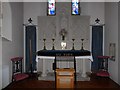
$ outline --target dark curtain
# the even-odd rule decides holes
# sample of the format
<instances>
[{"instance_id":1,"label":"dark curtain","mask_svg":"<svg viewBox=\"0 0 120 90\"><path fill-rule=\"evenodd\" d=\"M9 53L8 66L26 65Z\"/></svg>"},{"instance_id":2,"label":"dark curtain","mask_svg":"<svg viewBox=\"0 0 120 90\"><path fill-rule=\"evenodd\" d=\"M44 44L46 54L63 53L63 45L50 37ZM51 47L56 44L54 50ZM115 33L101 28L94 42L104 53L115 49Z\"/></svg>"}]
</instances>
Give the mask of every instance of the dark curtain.
<instances>
[{"instance_id":1,"label":"dark curtain","mask_svg":"<svg viewBox=\"0 0 120 90\"><path fill-rule=\"evenodd\" d=\"M92 69L93 71L97 71L99 69L100 65L100 63L97 57L98 56L99 56L103 55L103 26L92 26L92 53L94 62L93 60L92 65Z\"/></svg>"},{"instance_id":2,"label":"dark curtain","mask_svg":"<svg viewBox=\"0 0 120 90\"><path fill-rule=\"evenodd\" d=\"M25 46L26 50L26 72L31 72L32 73L35 69L36 71L36 60L35 62L36 58L36 26L26 26L25 30L26 28L25 32L26 30L26 38L25 36L26 40L25 44L26 48Z\"/></svg>"}]
</instances>

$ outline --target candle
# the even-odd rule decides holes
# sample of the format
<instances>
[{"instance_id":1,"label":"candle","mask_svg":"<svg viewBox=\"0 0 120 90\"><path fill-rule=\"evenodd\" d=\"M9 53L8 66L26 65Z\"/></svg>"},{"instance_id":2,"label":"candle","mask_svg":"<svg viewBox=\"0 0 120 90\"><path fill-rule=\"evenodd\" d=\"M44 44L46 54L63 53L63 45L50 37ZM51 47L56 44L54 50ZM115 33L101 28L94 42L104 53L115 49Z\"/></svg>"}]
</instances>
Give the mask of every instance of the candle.
<instances>
[{"instance_id":1,"label":"candle","mask_svg":"<svg viewBox=\"0 0 120 90\"><path fill-rule=\"evenodd\" d=\"M55 39L55 34L53 34L52 38Z\"/></svg>"},{"instance_id":2,"label":"candle","mask_svg":"<svg viewBox=\"0 0 120 90\"><path fill-rule=\"evenodd\" d=\"M43 39L45 39L45 32L43 35Z\"/></svg>"},{"instance_id":3,"label":"candle","mask_svg":"<svg viewBox=\"0 0 120 90\"><path fill-rule=\"evenodd\" d=\"M72 38L75 39L75 35L73 31L73 33Z\"/></svg>"}]
</instances>

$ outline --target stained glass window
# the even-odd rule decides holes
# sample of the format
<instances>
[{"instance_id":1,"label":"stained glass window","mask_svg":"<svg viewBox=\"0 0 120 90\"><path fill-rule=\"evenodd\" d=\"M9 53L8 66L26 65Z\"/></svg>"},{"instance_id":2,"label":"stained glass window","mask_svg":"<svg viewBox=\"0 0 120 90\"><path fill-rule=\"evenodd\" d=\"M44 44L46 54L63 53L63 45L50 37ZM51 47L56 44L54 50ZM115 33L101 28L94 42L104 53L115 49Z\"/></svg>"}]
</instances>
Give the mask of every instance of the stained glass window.
<instances>
[{"instance_id":1,"label":"stained glass window","mask_svg":"<svg viewBox=\"0 0 120 90\"><path fill-rule=\"evenodd\" d=\"M48 9L47 14L50 15L55 15L56 13L56 12L55 8L56 10L55 5L55 0L48 0Z\"/></svg>"},{"instance_id":2,"label":"stained glass window","mask_svg":"<svg viewBox=\"0 0 120 90\"><path fill-rule=\"evenodd\" d=\"M79 0L72 0L72 5L71 3L72 7L72 15L79 15L80 14L80 10L79 3L80 5Z\"/></svg>"}]
</instances>

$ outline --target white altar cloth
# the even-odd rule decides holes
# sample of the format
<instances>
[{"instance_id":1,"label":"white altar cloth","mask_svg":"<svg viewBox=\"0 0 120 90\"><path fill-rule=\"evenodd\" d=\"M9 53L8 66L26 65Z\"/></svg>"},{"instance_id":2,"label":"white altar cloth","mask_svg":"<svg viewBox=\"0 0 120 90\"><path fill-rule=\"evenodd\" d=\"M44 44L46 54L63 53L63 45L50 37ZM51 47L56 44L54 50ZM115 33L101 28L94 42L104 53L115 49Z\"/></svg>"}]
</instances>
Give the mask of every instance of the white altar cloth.
<instances>
[{"instance_id":1,"label":"white altar cloth","mask_svg":"<svg viewBox=\"0 0 120 90\"><path fill-rule=\"evenodd\" d=\"M38 69L38 60L40 60L40 59L43 60L43 63L42 63L43 64L42 76L44 77L44 76L46 76L46 73L45 70L47 70L45 69L45 60L52 59L54 60L55 59L55 56L36 56L37 68ZM85 60L89 60L93 62L93 58L91 54L90 56L75 56L75 59L82 59L83 61L82 63L83 63L83 71L82 71L82 77L86 77L86 68L85 68ZM44 60L43 60L44 59Z\"/></svg>"}]
</instances>

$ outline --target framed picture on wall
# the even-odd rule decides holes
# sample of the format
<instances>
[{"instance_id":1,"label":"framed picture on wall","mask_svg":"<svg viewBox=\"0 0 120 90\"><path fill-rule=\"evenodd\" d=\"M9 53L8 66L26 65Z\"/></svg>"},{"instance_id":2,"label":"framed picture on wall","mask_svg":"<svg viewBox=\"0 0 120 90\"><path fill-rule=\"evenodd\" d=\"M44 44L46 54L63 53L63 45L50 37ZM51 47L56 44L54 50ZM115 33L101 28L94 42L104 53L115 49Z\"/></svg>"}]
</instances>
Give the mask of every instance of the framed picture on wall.
<instances>
[{"instance_id":1,"label":"framed picture on wall","mask_svg":"<svg viewBox=\"0 0 120 90\"><path fill-rule=\"evenodd\" d=\"M110 60L116 61L115 60L115 56L116 52L115 54L116 50L116 44L114 43L110 43L109 46L109 52Z\"/></svg>"},{"instance_id":2,"label":"framed picture on wall","mask_svg":"<svg viewBox=\"0 0 120 90\"><path fill-rule=\"evenodd\" d=\"M80 0L72 0L71 3L71 14L74 15L80 15Z\"/></svg>"}]
</instances>

